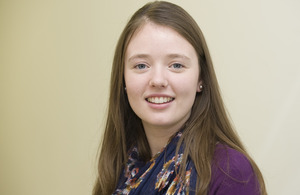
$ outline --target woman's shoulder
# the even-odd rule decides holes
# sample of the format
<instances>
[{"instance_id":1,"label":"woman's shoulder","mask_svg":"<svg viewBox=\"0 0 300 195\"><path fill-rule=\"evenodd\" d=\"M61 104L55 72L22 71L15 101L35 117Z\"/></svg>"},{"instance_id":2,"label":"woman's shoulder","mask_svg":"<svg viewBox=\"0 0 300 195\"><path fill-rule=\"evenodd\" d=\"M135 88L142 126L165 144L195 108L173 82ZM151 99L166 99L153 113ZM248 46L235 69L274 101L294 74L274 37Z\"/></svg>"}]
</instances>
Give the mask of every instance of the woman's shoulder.
<instances>
[{"instance_id":1,"label":"woman's shoulder","mask_svg":"<svg viewBox=\"0 0 300 195\"><path fill-rule=\"evenodd\" d=\"M217 144L212 165L212 176L210 190L210 194L259 194L259 188L257 179L251 164L247 157L242 153L223 144Z\"/></svg>"},{"instance_id":2,"label":"woman's shoulder","mask_svg":"<svg viewBox=\"0 0 300 195\"><path fill-rule=\"evenodd\" d=\"M248 175L253 173L253 170L250 162L246 156L242 153L226 145L221 144L217 144L215 151L213 162L213 166L217 169L218 169L222 172L226 173L234 177L238 177L235 179L244 179L244 177Z\"/></svg>"}]
</instances>

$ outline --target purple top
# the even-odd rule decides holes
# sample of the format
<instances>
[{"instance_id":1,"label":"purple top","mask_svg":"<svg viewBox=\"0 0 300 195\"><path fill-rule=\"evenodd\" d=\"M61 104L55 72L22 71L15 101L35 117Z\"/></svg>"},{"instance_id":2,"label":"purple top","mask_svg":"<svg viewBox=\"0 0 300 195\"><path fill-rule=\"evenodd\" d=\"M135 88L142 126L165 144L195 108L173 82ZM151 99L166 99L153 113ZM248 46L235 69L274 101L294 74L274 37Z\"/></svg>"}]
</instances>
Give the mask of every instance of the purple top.
<instances>
[{"instance_id":1,"label":"purple top","mask_svg":"<svg viewBox=\"0 0 300 195\"><path fill-rule=\"evenodd\" d=\"M124 168L123 172L120 177L119 182L113 195L137 195L141 194L154 195L161 194L180 195L187 194L194 195L195 193L197 179L199 179L193 162L189 157L185 169L186 170L184 178L179 177L178 172L181 164L183 152L183 146L180 149L177 155L176 152L176 148L178 140L182 134L179 131L177 134L163 150L148 162L144 162L139 159L138 148L134 147L129 151L127 164ZM244 155L239 152L224 145L217 144L212 167L212 177L209 189L208 195L259 195L259 185L250 163Z\"/></svg>"},{"instance_id":2,"label":"purple top","mask_svg":"<svg viewBox=\"0 0 300 195\"><path fill-rule=\"evenodd\" d=\"M216 148L215 155L216 160L212 167L212 177L210 186L209 195L229 195L227 194L234 195L259 195L259 184L249 161L243 154L233 149L223 145L218 144Z\"/></svg>"}]
</instances>

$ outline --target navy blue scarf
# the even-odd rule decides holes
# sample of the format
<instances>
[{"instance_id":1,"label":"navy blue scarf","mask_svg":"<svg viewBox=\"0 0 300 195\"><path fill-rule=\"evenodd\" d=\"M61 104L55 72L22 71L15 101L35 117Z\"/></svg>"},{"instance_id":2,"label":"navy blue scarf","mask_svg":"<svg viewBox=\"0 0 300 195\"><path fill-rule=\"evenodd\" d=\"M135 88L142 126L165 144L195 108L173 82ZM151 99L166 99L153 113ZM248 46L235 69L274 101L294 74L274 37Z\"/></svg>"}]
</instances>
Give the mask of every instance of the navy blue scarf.
<instances>
[{"instance_id":1,"label":"navy blue scarf","mask_svg":"<svg viewBox=\"0 0 300 195\"><path fill-rule=\"evenodd\" d=\"M164 194L172 195L177 194L181 195L186 194L195 194L195 189L197 176L193 162L189 158L186 165L186 171L185 178L182 179L178 174L183 154L183 147L180 147L178 154L176 156L176 149L177 143L182 134L183 133L179 132L174 137L161 152L157 154L148 162L144 162L139 160L138 153L138 148L134 147L129 151L127 166L125 167L121 176L116 190L113 194L116 195L122 195L126 194L131 195L145 194L149 195Z\"/></svg>"}]
</instances>

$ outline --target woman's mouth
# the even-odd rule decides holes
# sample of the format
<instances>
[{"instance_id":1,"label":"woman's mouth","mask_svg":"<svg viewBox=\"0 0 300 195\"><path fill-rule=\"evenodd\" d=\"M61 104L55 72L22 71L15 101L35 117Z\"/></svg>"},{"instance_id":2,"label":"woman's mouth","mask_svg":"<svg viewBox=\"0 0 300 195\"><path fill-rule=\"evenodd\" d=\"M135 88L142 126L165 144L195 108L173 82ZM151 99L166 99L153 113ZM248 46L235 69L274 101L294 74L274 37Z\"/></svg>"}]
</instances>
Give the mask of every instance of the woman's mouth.
<instances>
[{"instance_id":1,"label":"woman's mouth","mask_svg":"<svg viewBox=\"0 0 300 195\"><path fill-rule=\"evenodd\" d=\"M170 102L174 100L174 98L170 97L148 97L150 98L146 98L146 101L150 102L148 103L161 104Z\"/></svg>"}]
</instances>

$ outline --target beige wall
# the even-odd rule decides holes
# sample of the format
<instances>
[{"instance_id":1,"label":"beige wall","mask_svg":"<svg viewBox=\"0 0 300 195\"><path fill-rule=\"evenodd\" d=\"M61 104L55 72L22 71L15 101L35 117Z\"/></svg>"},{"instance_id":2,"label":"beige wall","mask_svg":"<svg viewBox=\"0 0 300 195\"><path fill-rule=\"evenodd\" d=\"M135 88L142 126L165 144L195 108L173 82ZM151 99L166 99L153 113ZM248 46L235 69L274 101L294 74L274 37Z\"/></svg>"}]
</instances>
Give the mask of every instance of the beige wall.
<instances>
[{"instance_id":1,"label":"beige wall","mask_svg":"<svg viewBox=\"0 0 300 195\"><path fill-rule=\"evenodd\" d=\"M115 44L120 33L130 15L147 1L135 0L122 1L110 0L83 0L73 1L69 0L43 1L36 0L18 1L2 1L0 3L0 159L0 195L61 195L70 194L75 195L90 194L95 176L95 157L103 123L107 102L111 63ZM300 96L300 63L299 56L300 46L299 0L261 0L244 1L232 0L222 1L200 0L172 1L184 7L197 21L205 34L211 52L226 104L239 133L248 149L260 167L265 177L269 192L274 195L289 194L300 194L299 182L300 178L299 136Z\"/></svg>"}]
</instances>

